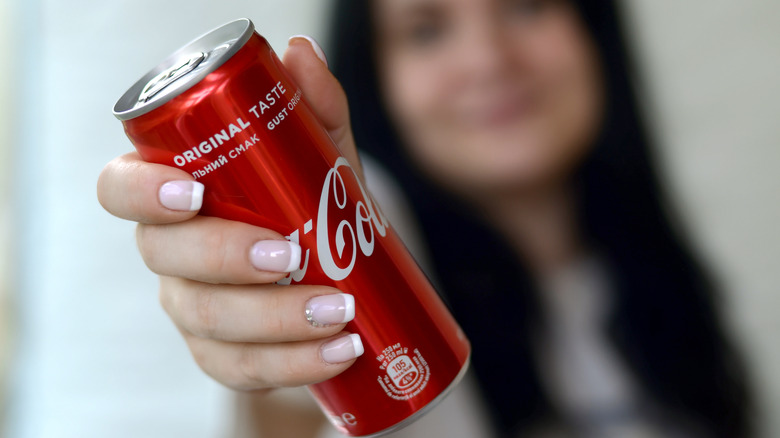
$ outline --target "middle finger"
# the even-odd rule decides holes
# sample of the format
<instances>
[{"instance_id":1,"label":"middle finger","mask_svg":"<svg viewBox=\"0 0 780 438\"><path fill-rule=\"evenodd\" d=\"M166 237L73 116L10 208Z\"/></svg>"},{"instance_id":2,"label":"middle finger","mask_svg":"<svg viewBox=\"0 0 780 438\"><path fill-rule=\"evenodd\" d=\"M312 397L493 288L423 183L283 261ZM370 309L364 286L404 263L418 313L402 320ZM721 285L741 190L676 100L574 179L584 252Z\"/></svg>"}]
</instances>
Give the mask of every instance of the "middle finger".
<instances>
[{"instance_id":1,"label":"middle finger","mask_svg":"<svg viewBox=\"0 0 780 438\"><path fill-rule=\"evenodd\" d=\"M286 273L298 268L300 261L300 246L285 239L282 235L271 230L240 222L205 216L197 216L184 222L162 225L138 224L136 237L139 250L146 264L154 272L161 275L181 277L204 282L241 284L260 283L273 283L285 277Z\"/></svg>"}]
</instances>

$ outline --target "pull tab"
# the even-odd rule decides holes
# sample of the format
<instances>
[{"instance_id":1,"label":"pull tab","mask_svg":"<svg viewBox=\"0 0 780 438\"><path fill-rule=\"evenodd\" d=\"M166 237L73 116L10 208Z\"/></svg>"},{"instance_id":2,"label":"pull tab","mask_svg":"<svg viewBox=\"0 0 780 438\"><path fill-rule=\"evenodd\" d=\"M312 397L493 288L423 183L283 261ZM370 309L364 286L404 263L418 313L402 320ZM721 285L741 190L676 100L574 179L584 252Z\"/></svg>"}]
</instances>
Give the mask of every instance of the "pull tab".
<instances>
[{"instance_id":1,"label":"pull tab","mask_svg":"<svg viewBox=\"0 0 780 438\"><path fill-rule=\"evenodd\" d=\"M200 52L180 61L176 63L173 67L169 68L150 80L139 95L138 102L144 103L147 102L169 85L192 71L202 62L207 58L206 53Z\"/></svg>"}]
</instances>

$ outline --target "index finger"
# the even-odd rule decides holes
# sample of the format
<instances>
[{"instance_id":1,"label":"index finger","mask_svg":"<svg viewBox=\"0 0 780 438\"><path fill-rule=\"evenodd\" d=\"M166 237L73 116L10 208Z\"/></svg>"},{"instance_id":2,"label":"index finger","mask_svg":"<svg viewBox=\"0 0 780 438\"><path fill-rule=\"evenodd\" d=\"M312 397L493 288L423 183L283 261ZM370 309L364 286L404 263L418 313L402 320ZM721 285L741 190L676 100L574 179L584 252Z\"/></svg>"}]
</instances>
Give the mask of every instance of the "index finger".
<instances>
[{"instance_id":1,"label":"index finger","mask_svg":"<svg viewBox=\"0 0 780 438\"><path fill-rule=\"evenodd\" d=\"M181 170L165 165L144 162L136 151L116 158L106 165L99 176L97 187L98 200L109 213L120 218L147 224L164 224L184 221L196 215L202 204L204 186L189 174Z\"/></svg>"},{"instance_id":2,"label":"index finger","mask_svg":"<svg viewBox=\"0 0 780 438\"><path fill-rule=\"evenodd\" d=\"M338 81L328 69L326 63L316 54L317 50L322 51L318 44L308 37L296 36L290 39L288 47L283 55L283 62L287 70L297 84L302 89L304 97L319 120L332 138L341 153L350 163L362 179L362 169L352 134L347 99L343 89Z\"/></svg>"}]
</instances>

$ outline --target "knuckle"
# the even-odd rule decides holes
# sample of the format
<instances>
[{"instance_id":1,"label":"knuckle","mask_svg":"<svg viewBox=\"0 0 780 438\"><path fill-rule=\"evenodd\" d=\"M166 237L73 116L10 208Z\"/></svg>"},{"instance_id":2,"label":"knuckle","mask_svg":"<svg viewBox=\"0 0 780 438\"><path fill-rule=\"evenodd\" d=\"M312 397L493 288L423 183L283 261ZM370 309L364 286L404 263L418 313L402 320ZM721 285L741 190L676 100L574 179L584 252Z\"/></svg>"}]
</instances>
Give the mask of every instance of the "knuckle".
<instances>
[{"instance_id":1,"label":"knuckle","mask_svg":"<svg viewBox=\"0 0 780 438\"><path fill-rule=\"evenodd\" d=\"M195 362L204 373L218 381L222 381L222 377L220 375L218 362L214 359L214 352L210 349L206 343L199 339L189 336L190 337L185 337L191 354ZM228 382L222 382L231 387Z\"/></svg>"},{"instance_id":2,"label":"knuckle","mask_svg":"<svg viewBox=\"0 0 780 438\"><path fill-rule=\"evenodd\" d=\"M292 385L296 386L308 383L311 378L307 378L312 372L308 364L298 361L289 361L282 369L284 374L279 378Z\"/></svg>"},{"instance_id":3,"label":"knuckle","mask_svg":"<svg viewBox=\"0 0 780 438\"><path fill-rule=\"evenodd\" d=\"M172 315L173 305L174 302L171 291L165 286L165 282L161 277L160 281L160 285L158 291L158 299L160 304L163 309L169 316Z\"/></svg>"},{"instance_id":4,"label":"knuckle","mask_svg":"<svg viewBox=\"0 0 780 438\"><path fill-rule=\"evenodd\" d=\"M263 306L263 312L258 312L257 319L260 330L265 337L282 338L285 333L289 333L288 323L282 315L287 314L281 310L282 303L277 294L272 299L272 301Z\"/></svg>"},{"instance_id":5,"label":"knuckle","mask_svg":"<svg viewBox=\"0 0 780 438\"><path fill-rule=\"evenodd\" d=\"M190 337L185 336L191 354L194 360L199 367L205 372L210 375L213 375L208 364L208 360L210 356L199 342L195 341Z\"/></svg>"},{"instance_id":6,"label":"knuckle","mask_svg":"<svg viewBox=\"0 0 780 438\"><path fill-rule=\"evenodd\" d=\"M185 304L185 292L181 284L181 280L176 278L160 276L159 297L160 304L164 310L175 323L181 324L181 317Z\"/></svg>"},{"instance_id":7,"label":"knuckle","mask_svg":"<svg viewBox=\"0 0 780 438\"><path fill-rule=\"evenodd\" d=\"M155 249L155 243L158 239L155 238L156 230L157 226L143 224L140 223L136 225L136 244L144 262L149 269L154 272L159 274L160 272L156 267L158 263L158 253Z\"/></svg>"},{"instance_id":8,"label":"knuckle","mask_svg":"<svg viewBox=\"0 0 780 438\"><path fill-rule=\"evenodd\" d=\"M206 248L203 254L203 263L208 267L210 271L217 272L223 272L228 268L228 264L227 260L230 253L230 240L228 227L224 227L216 229L211 232L207 233L202 236L203 242L203 248Z\"/></svg>"},{"instance_id":9,"label":"knuckle","mask_svg":"<svg viewBox=\"0 0 780 438\"><path fill-rule=\"evenodd\" d=\"M311 379L312 369L303 361L294 359L296 355L284 354L273 347L265 347L258 344L243 344L237 367L237 375L233 383L233 387L243 390L251 390L286 387L304 385L318 379Z\"/></svg>"},{"instance_id":10,"label":"knuckle","mask_svg":"<svg viewBox=\"0 0 780 438\"><path fill-rule=\"evenodd\" d=\"M196 335L207 338L215 338L219 330L219 323L217 297L215 292L206 290L202 290L197 292L194 302L194 307L190 313L192 316L192 330Z\"/></svg>"},{"instance_id":11,"label":"knuckle","mask_svg":"<svg viewBox=\"0 0 780 438\"><path fill-rule=\"evenodd\" d=\"M231 386L238 389L247 390L266 388L276 386L272 384L263 376L261 362L261 349L255 344L246 343L242 345L238 356L237 373L235 380Z\"/></svg>"}]
</instances>

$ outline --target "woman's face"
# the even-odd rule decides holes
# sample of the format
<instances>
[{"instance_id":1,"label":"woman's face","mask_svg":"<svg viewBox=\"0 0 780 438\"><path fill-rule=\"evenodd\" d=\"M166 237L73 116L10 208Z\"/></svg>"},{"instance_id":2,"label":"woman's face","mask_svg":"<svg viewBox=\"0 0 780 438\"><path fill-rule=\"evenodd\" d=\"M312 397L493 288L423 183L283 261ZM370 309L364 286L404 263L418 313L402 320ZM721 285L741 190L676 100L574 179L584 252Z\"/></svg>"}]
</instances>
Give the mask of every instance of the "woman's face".
<instances>
[{"instance_id":1,"label":"woman's face","mask_svg":"<svg viewBox=\"0 0 780 438\"><path fill-rule=\"evenodd\" d=\"M482 193L486 190L521 190L562 182L587 152L597 133L602 111L602 87L596 51L576 11L566 1L544 0L377 0L375 10L379 70L383 96L391 116L416 162L439 183L458 191Z\"/></svg>"}]
</instances>

